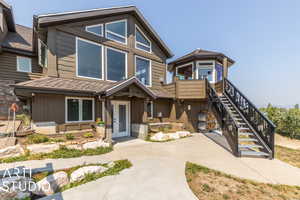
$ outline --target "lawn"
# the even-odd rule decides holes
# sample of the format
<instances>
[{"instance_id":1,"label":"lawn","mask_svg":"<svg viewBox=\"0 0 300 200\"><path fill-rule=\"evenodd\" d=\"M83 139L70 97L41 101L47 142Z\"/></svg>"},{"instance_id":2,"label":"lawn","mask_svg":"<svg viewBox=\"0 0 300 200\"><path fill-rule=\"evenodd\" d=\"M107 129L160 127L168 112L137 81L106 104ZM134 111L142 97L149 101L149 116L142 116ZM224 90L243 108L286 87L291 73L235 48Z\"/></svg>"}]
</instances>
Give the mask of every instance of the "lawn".
<instances>
[{"instance_id":1,"label":"lawn","mask_svg":"<svg viewBox=\"0 0 300 200\"><path fill-rule=\"evenodd\" d=\"M199 199L204 200L229 200L227 199L236 200L259 200L293 200L300 199L300 187L294 186L280 185L268 184L260 183L245 179L237 178L233 176L214 170L198 165L188 162L186 165L186 178L190 188Z\"/></svg>"},{"instance_id":2,"label":"lawn","mask_svg":"<svg viewBox=\"0 0 300 200\"><path fill-rule=\"evenodd\" d=\"M279 146L277 145L275 149L275 156L276 158L296 167L299 167L300 169L300 150L297 150L285 147Z\"/></svg>"}]
</instances>

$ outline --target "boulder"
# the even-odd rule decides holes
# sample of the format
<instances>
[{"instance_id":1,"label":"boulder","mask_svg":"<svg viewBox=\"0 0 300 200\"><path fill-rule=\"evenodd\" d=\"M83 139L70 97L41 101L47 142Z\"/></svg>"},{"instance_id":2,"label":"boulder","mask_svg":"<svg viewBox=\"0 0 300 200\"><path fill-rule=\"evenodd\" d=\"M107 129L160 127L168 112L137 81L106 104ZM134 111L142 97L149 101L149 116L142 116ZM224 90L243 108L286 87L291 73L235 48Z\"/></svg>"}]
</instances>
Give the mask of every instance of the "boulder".
<instances>
[{"instance_id":1,"label":"boulder","mask_svg":"<svg viewBox=\"0 0 300 200\"><path fill-rule=\"evenodd\" d=\"M53 194L58 191L58 189L68 184L69 182L68 176L66 172L60 171L62 172L57 172L53 174L46 177L37 183L37 187L35 191L33 191L33 193L40 196L49 195Z\"/></svg>"},{"instance_id":2,"label":"boulder","mask_svg":"<svg viewBox=\"0 0 300 200\"><path fill-rule=\"evenodd\" d=\"M96 140L98 141L90 142L83 144L83 149L95 149L99 147L109 147L110 145L109 143L105 142L102 140Z\"/></svg>"},{"instance_id":3,"label":"boulder","mask_svg":"<svg viewBox=\"0 0 300 200\"><path fill-rule=\"evenodd\" d=\"M0 158L13 157L18 156L24 153L24 152L23 148L19 145L14 145L16 146L5 147L7 148L0 149Z\"/></svg>"},{"instance_id":4,"label":"boulder","mask_svg":"<svg viewBox=\"0 0 300 200\"><path fill-rule=\"evenodd\" d=\"M180 137L186 137L191 135L192 134L188 131L178 131L175 133L178 133Z\"/></svg>"},{"instance_id":5,"label":"boulder","mask_svg":"<svg viewBox=\"0 0 300 200\"><path fill-rule=\"evenodd\" d=\"M34 154L39 153L49 153L55 150L58 150L59 148L59 144L34 144L32 145L28 145L27 148L30 152Z\"/></svg>"},{"instance_id":6,"label":"boulder","mask_svg":"<svg viewBox=\"0 0 300 200\"><path fill-rule=\"evenodd\" d=\"M76 144L72 144L70 145L66 145L66 148L71 149L73 149L82 150L82 149L81 145Z\"/></svg>"},{"instance_id":7,"label":"boulder","mask_svg":"<svg viewBox=\"0 0 300 200\"><path fill-rule=\"evenodd\" d=\"M180 137L180 136L177 132L175 133L170 133L168 134L170 139L179 139Z\"/></svg>"},{"instance_id":8,"label":"boulder","mask_svg":"<svg viewBox=\"0 0 300 200\"><path fill-rule=\"evenodd\" d=\"M82 167L76 170L71 174L71 178L70 181L71 183L74 182L82 180L87 174L97 173L101 173L107 170L108 168L101 166L84 166L86 167Z\"/></svg>"},{"instance_id":9,"label":"boulder","mask_svg":"<svg viewBox=\"0 0 300 200\"><path fill-rule=\"evenodd\" d=\"M154 141L165 141L169 139L170 139L168 134L165 134L161 132L159 132L157 133L152 136L151 137L150 139Z\"/></svg>"},{"instance_id":10,"label":"boulder","mask_svg":"<svg viewBox=\"0 0 300 200\"><path fill-rule=\"evenodd\" d=\"M23 199L30 196L30 185L34 183L33 182L32 179L26 177L18 176L20 177L14 176L13 177L9 177L3 178L0 180L0 189L1 187L0 194L0 198L1 200L18 199Z\"/></svg>"}]
</instances>

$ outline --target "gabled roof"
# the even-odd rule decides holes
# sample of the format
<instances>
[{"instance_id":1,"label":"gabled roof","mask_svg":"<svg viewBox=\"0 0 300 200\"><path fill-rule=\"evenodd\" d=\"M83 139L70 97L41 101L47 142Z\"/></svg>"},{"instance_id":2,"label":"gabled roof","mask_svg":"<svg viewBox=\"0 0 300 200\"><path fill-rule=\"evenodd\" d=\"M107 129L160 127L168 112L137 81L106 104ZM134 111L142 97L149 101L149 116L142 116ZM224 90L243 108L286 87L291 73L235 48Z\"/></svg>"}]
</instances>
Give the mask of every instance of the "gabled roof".
<instances>
[{"instance_id":1,"label":"gabled roof","mask_svg":"<svg viewBox=\"0 0 300 200\"><path fill-rule=\"evenodd\" d=\"M197 49L193 51L192 52L185 55L169 63L169 65L177 65L197 59L215 59L221 62L222 64L223 58L225 58L226 57L231 66L235 61L223 54L223 53L211 51L201 49Z\"/></svg>"},{"instance_id":2,"label":"gabled roof","mask_svg":"<svg viewBox=\"0 0 300 200\"><path fill-rule=\"evenodd\" d=\"M8 29L10 32L14 32L16 31L15 28L15 23L13 14L12 7L3 0L0 0L0 4L4 9L3 8L4 13L4 17L5 17L7 23Z\"/></svg>"},{"instance_id":3,"label":"gabled roof","mask_svg":"<svg viewBox=\"0 0 300 200\"><path fill-rule=\"evenodd\" d=\"M33 40L32 42L33 36L33 29L31 28L16 24L16 32L8 32L2 44L2 47L12 49L17 49L27 51L33 52Z\"/></svg>"},{"instance_id":4,"label":"gabled roof","mask_svg":"<svg viewBox=\"0 0 300 200\"><path fill-rule=\"evenodd\" d=\"M75 22L85 20L98 18L96 17L103 17L124 14L131 14L135 16L154 40L157 42L166 54L168 58L172 57L173 55L172 51L171 51L148 22L143 16L139 10L134 6L127 6L123 7L118 7L87 10L70 12L67 12L51 14L40 15L36 16L39 27L45 27L54 25L58 25L71 22Z\"/></svg>"}]
</instances>

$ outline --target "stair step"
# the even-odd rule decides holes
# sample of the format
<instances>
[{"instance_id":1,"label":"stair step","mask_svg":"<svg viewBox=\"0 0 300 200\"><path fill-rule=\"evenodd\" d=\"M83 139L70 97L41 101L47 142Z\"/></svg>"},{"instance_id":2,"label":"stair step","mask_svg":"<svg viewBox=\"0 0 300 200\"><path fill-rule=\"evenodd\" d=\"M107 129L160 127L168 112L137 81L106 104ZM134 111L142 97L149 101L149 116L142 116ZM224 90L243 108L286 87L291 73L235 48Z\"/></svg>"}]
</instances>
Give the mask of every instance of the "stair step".
<instances>
[{"instance_id":1,"label":"stair step","mask_svg":"<svg viewBox=\"0 0 300 200\"><path fill-rule=\"evenodd\" d=\"M239 134L238 132L239 136L250 136L254 135L254 133L248 132L239 132Z\"/></svg>"},{"instance_id":2,"label":"stair step","mask_svg":"<svg viewBox=\"0 0 300 200\"><path fill-rule=\"evenodd\" d=\"M238 128L239 132L241 130L251 130L249 128L241 127L243 128Z\"/></svg>"},{"instance_id":3,"label":"stair step","mask_svg":"<svg viewBox=\"0 0 300 200\"><path fill-rule=\"evenodd\" d=\"M240 144L238 145L240 149L246 149L259 148L263 148L263 146L254 144Z\"/></svg>"},{"instance_id":4,"label":"stair step","mask_svg":"<svg viewBox=\"0 0 300 200\"><path fill-rule=\"evenodd\" d=\"M270 155L264 152L250 151L241 151L241 156L252 156L263 157L268 156Z\"/></svg>"},{"instance_id":5,"label":"stair step","mask_svg":"<svg viewBox=\"0 0 300 200\"><path fill-rule=\"evenodd\" d=\"M239 138L239 142L256 142L259 140L252 138Z\"/></svg>"}]
</instances>

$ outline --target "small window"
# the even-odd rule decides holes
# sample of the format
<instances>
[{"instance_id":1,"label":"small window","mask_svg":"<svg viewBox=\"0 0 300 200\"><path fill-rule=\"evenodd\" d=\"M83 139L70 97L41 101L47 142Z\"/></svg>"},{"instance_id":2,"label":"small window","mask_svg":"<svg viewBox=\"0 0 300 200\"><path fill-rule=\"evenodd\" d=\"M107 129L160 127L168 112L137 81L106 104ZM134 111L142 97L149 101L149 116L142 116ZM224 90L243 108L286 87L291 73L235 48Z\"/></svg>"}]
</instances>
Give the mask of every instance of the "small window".
<instances>
[{"instance_id":1,"label":"small window","mask_svg":"<svg viewBox=\"0 0 300 200\"><path fill-rule=\"evenodd\" d=\"M108 23L105 25L106 33L106 38L119 42L125 44L127 44L127 20L120 20L122 21L117 21Z\"/></svg>"},{"instance_id":2,"label":"small window","mask_svg":"<svg viewBox=\"0 0 300 200\"><path fill-rule=\"evenodd\" d=\"M94 34L98 36L103 36L103 25L101 24L98 25L86 26L86 31Z\"/></svg>"},{"instance_id":3,"label":"small window","mask_svg":"<svg viewBox=\"0 0 300 200\"><path fill-rule=\"evenodd\" d=\"M111 48L107 48L107 80L116 81L118 81L123 80L127 78L127 56L125 52L117 50Z\"/></svg>"},{"instance_id":4,"label":"small window","mask_svg":"<svg viewBox=\"0 0 300 200\"><path fill-rule=\"evenodd\" d=\"M151 86L151 61L147 59L140 57L136 56L135 60L136 68L136 76L143 84L147 86Z\"/></svg>"},{"instance_id":5,"label":"small window","mask_svg":"<svg viewBox=\"0 0 300 200\"><path fill-rule=\"evenodd\" d=\"M102 45L85 40L77 38L77 54L76 52L77 58L77 76L82 77L96 79L103 79L103 60L102 55L103 51L102 49Z\"/></svg>"},{"instance_id":6,"label":"small window","mask_svg":"<svg viewBox=\"0 0 300 200\"><path fill-rule=\"evenodd\" d=\"M77 122L94 121L94 99L77 98L67 97L66 100L66 122Z\"/></svg>"},{"instance_id":7,"label":"small window","mask_svg":"<svg viewBox=\"0 0 300 200\"><path fill-rule=\"evenodd\" d=\"M148 118L153 118L153 102L151 101L147 103L147 114Z\"/></svg>"},{"instance_id":8,"label":"small window","mask_svg":"<svg viewBox=\"0 0 300 200\"><path fill-rule=\"evenodd\" d=\"M38 53L39 65L43 67L47 67L48 61L48 57L47 52L48 54L48 49L46 45L39 39L38 42Z\"/></svg>"},{"instance_id":9,"label":"small window","mask_svg":"<svg viewBox=\"0 0 300 200\"><path fill-rule=\"evenodd\" d=\"M151 43L149 39L144 35L140 29L136 26L135 33L136 38L135 45L136 48L144 51L151 52Z\"/></svg>"},{"instance_id":10,"label":"small window","mask_svg":"<svg viewBox=\"0 0 300 200\"><path fill-rule=\"evenodd\" d=\"M2 7L0 7L0 31L4 32L4 18L3 11Z\"/></svg>"},{"instance_id":11,"label":"small window","mask_svg":"<svg viewBox=\"0 0 300 200\"><path fill-rule=\"evenodd\" d=\"M32 72L31 58L29 58L25 57L17 56L17 71L22 72Z\"/></svg>"}]
</instances>

